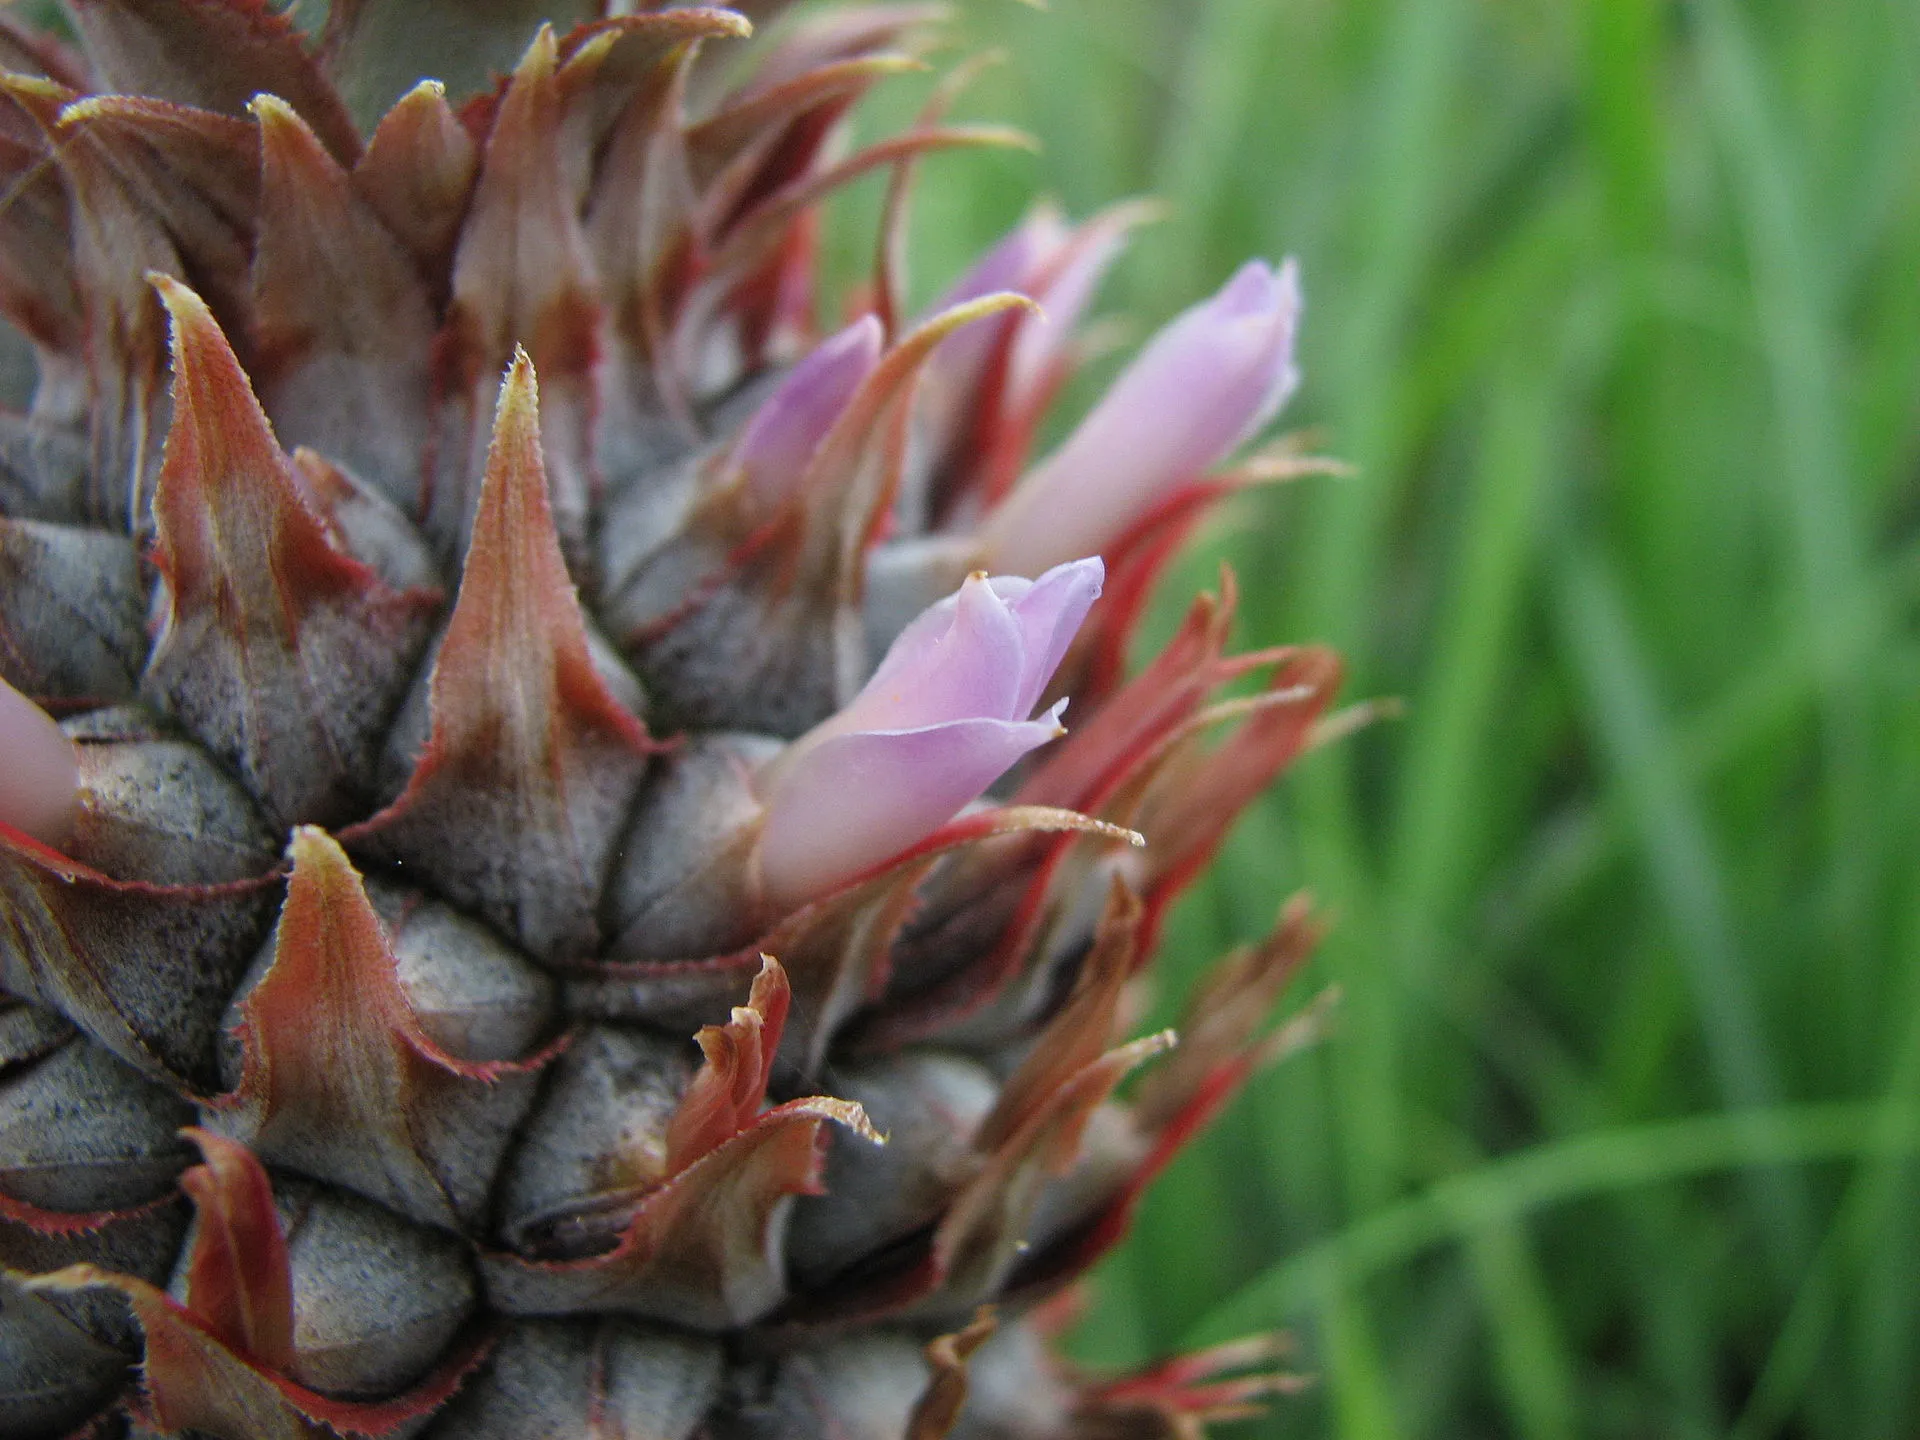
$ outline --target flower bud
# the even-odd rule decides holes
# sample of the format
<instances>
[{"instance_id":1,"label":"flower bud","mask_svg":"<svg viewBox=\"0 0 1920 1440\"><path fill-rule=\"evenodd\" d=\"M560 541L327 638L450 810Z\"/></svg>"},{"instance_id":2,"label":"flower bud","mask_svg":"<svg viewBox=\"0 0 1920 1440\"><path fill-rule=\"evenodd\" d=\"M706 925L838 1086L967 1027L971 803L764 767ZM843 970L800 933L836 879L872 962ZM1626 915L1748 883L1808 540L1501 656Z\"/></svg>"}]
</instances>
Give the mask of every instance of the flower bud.
<instances>
[{"instance_id":1,"label":"flower bud","mask_svg":"<svg viewBox=\"0 0 1920 1440\"><path fill-rule=\"evenodd\" d=\"M1123 248L1129 232L1143 215L1142 206L1119 206L1084 223L1070 226L1052 206L1038 207L967 272L940 303L943 309L1001 290L1029 296L1039 304L1038 312L1011 312L1000 324L1017 328L1005 382L1009 397L1016 407L1035 401L1048 371L1064 354L1102 277ZM969 327L945 341L929 368L926 390L974 385L1001 336L998 325Z\"/></svg>"},{"instance_id":2,"label":"flower bud","mask_svg":"<svg viewBox=\"0 0 1920 1440\"><path fill-rule=\"evenodd\" d=\"M938 409L940 400L969 398L1002 334L1002 326L1023 325L1030 329L1045 324L1050 331L1068 332L1077 318L1078 306L1068 306L1073 313L1057 314L1050 307L1044 279L1068 244L1072 233L1053 208L1038 208L975 263L947 292L938 308L943 309L997 292L1013 292L1027 295L1043 305L1043 315L1015 313L994 324L969 327L945 340L929 365L921 404ZM949 424L951 417L940 415L940 422Z\"/></svg>"},{"instance_id":3,"label":"flower bud","mask_svg":"<svg viewBox=\"0 0 1920 1440\"><path fill-rule=\"evenodd\" d=\"M892 1330L833 1339L824 1344L792 1349L766 1362L763 1376L748 1399L729 1417L728 1440L877 1440L914 1434L909 1427L915 1404L926 1387L927 1375L920 1338ZM1026 1440L1020 1431L996 1432Z\"/></svg>"},{"instance_id":4,"label":"flower bud","mask_svg":"<svg viewBox=\"0 0 1920 1440\"><path fill-rule=\"evenodd\" d=\"M514 1062L538 1050L552 1028L555 982L487 928L449 906L420 893L375 881L367 886L369 899L386 930L394 955L398 980L416 1019L432 1042L453 1057L470 1062Z\"/></svg>"},{"instance_id":5,"label":"flower bud","mask_svg":"<svg viewBox=\"0 0 1920 1440\"><path fill-rule=\"evenodd\" d=\"M0 768L0 821L42 841L58 843L70 827L77 803L78 773L73 747L50 716L4 681L0 681L0 752L7 760Z\"/></svg>"},{"instance_id":6,"label":"flower bud","mask_svg":"<svg viewBox=\"0 0 1920 1440\"><path fill-rule=\"evenodd\" d=\"M849 705L794 742L760 775L768 815L758 854L766 893L776 904L797 905L920 841L979 796L1024 754L1060 734L1064 700L1036 719L1028 718L1100 589L1104 568L1097 558L1057 566L1036 580L975 574L955 594L929 608L899 635L866 685Z\"/></svg>"},{"instance_id":7,"label":"flower bud","mask_svg":"<svg viewBox=\"0 0 1920 1440\"><path fill-rule=\"evenodd\" d=\"M884 338L879 321L869 314L823 342L796 364L756 411L743 430L730 457L730 467L739 470L755 510L771 510L790 496L815 452L862 381L879 361Z\"/></svg>"},{"instance_id":8,"label":"flower bud","mask_svg":"<svg viewBox=\"0 0 1920 1440\"><path fill-rule=\"evenodd\" d=\"M983 527L983 551L990 565L1013 573L1032 574L1066 556L1102 551L1176 486L1207 471L1267 422L1298 383L1292 353L1300 306L1296 267L1290 261L1276 270L1256 260L1247 264L1211 299L1181 314L1154 337L1063 445L1026 477Z\"/></svg>"}]
</instances>

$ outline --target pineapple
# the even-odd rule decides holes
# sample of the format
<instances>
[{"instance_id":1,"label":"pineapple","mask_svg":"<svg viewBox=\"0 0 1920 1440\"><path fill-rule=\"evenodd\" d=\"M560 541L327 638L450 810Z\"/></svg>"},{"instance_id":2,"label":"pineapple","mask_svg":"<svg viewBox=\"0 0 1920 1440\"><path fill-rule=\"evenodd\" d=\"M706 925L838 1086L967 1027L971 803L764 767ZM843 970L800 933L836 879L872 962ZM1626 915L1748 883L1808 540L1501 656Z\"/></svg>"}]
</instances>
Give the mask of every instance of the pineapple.
<instances>
[{"instance_id":1,"label":"pineapple","mask_svg":"<svg viewBox=\"0 0 1920 1440\"><path fill-rule=\"evenodd\" d=\"M926 8L615 5L547 17L522 0L336 0L316 35L257 0L72 0L76 45L0 18L0 305L39 363L31 405L0 420L0 1435L579 1438L1183 1435L1286 1384L1264 1339L1112 1380L1075 1373L1046 1352L1070 1285L1119 1238L1142 1188L1248 1073L1302 1033L1266 1022L1317 933L1299 901L1191 1001L1184 1044L1130 1033L1161 918L1242 807L1327 727L1338 663L1315 648L1227 655L1232 589L1198 599L1169 647L1130 680L1121 661L1156 571L1212 501L1312 463L1283 445L1220 471L1292 389L1296 276L1256 261L1154 338L1056 451L1029 456L1040 419L1077 358L1075 321L1139 211L1125 206L1078 225L1038 210L921 318L902 313L898 245L912 171L931 151L1008 139L939 114L864 150L838 148L844 115L926 43ZM871 172L893 177L874 288L851 325L815 332L817 201Z\"/></svg>"}]
</instances>

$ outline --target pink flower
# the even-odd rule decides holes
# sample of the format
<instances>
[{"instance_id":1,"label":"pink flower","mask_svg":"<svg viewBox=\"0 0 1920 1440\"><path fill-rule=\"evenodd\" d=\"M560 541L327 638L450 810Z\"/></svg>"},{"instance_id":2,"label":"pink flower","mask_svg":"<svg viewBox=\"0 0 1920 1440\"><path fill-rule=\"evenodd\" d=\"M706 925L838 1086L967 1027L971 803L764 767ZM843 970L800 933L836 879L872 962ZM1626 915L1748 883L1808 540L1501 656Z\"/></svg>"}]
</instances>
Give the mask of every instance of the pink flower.
<instances>
[{"instance_id":1,"label":"pink flower","mask_svg":"<svg viewBox=\"0 0 1920 1440\"><path fill-rule=\"evenodd\" d=\"M1121 250L1131 229L1146 213L1139 205L1117 207L1080 225L1069 226L1050 205L1035 210L976 263L946 294L937 309L943 309L1003 290L1027 295L1040 305L1040 311L1011 313L996 325L971 326L946 340L929 364L925 384L931 406L969 401L1006 326L1017 327L1006 374L1006 402L1017 410L1044 398L1040 392L1063 355L1099 282Z\"/></svg>"},{"instance_id":2,"label":"pink flower","mask_svg":"<svg viewBox=\"0 0 1920 1440\"><path fill-rule=\"evenodd\" d=\"M790 370L756 411L737 441L729 461L744 473L746 486L757 508L772 510L790 496L818 447L880 357L883 339L880 322L869 314L818 345Z\"/></svg>"},{"instance_id":3,"label":"pink flower","mask_svg":"<svg viewBox=\"0 0 1920 1440\"><path fill-rule=\"evenodd\" d=\"M1178 316L1152 339L1063 445L1029 474L986 522L982 532L986 562L1012 573L1033 574L1067 555L1101 552L1178 484L1201 475L1239 446L1270 419L1298 383L1292 349L1300 310L1297 269L1291 260L1276 270L1256 260L1247 264L1213 297Z\"/></svg>"},{"instance_id":4,"label":"pink flower","mask_svg":"<svg viewBox=\"0 0 1920 1440\"><path fill-rule=\"evenodd\" d=\"M949 290L935 310L943 310L999 291L1025 294L1047 307L1048 318L1059 321L1041 294L1044 279L1069 242L1072 233L1052 208L1041 208L1029 216L985 254ZM1038 316L1010 315L997 325L972 326L947 339L928 365L926 387L966 393L978 382L980 373L1000 338L1000 325L1018 325L1024 320L1040 321ZM1074 317L1064 317L1069 330Z\"/></svg>"},{"instance_id":5,"label":"pink flower","mask_svg":"<svg viewBox=\"0 0 1920 1440\"><path fill-rule=\"evenodd\" d=\"M54 844L63 839L73 817L78 797L78 771L73 747L49 715L5 682L0 680L0 821L37 839Z\"/></svg>"},{"instance_id":6,"label":"pink flower","mask_svg":"<svg viewBox=\"0 0 1920 1440\"><path fill-rule=\"evenodd\" d=\"M797 905L918 842L961 811L1026 753L1060 734L1064 699L1037 718L1028 719L1100 589L1105 567L1095 557L1057 566L1035 580L974 574L954 594L927 609L896 638L875 673L851 703L790 745L760 775L767 816L759 847L762 878L768 898L782 905Z\"/></svg>"}]
</instances>

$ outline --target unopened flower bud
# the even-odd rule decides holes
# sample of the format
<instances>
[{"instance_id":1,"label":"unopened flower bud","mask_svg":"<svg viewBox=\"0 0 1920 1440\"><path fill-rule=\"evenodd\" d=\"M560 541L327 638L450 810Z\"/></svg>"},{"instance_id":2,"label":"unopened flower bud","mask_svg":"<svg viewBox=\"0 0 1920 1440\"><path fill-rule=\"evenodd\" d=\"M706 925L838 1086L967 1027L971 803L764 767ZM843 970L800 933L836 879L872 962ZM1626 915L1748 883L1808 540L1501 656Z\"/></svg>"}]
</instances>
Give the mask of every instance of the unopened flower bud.
<instances>
[{"instance_id":1,"label":"unopened flower bud","mask_svg":"<svg viewBox=\"0 0 1920 1440\"><path fill-rule=\"evenodd\" d=\"M1057 315L1048 306L1044 280L1072 234L1055 209L1040 208L1026 218L974 264L941 299L940 310L1001 291L1027 295L1043 305L1043 316L1018 311L995 324L969 327L946 339L929 364L922 404L937 404L944 392L956 399L975 383L1001 336L1001 326L1024 324L1030 328L1049 321L1049 328L1070 330L1077 314Z\"/></svg>"},{"instance_id":2,"label":"unopened flower bud","mask_svg":"<svg viewBox=\"0 0 1920 1440\"><path fill-rule=\"evenodd\" d=\"M393 951L398 978L414 1016L432 1042L457 1059L474 1062L514 1062L536 1051L551 1031L555 986L550 978L484 926L437 900L388 883L374 882L368 885L369 899L384 925Z\"/></svg>"},{"instance_id":3,"label":"unopened flower bud","mask_svg":"<svg viewBox=\"0 0 1920 1440\"><path fill-rule=\"evenodd\" d=\"M739 470L755 507L771 510L790 496L812 457L862 381L879 361L884 337L879 321L869 314L823 342L796 364L755 412L732 451L729 465Z\"/></svg>"},{"instance_id":4,"label":"unopened flower bud","mask_svg":"<svg viewBox=\"0 0 1920 1440\"><path fill-rule=\"evenodd\" d=\"M1053 206L1038 207L973 266L940 302L943 309L1001 290L1032 297L1040 309L1010 313L1000 324L1018 327L1004 384L1017 406L1036 399L1034 392L1069 345L1098 284L1123 247L1128 234L1144 213L1138 205L1118 207L1080 225L1068 225ZM945 341L929 367L926 390L973 384L1001 336L996 325L972 326Z\"/></svg>"},{"instance_id":5,"label":"unopened flower bud","mask_svg":"<svg viewBox=\"0 0 1920 1440\"><path fill-rule=\"evenodd\" d=\"M973 1137L998 1096L998 1084L991 1072L972 1058L936 1051L888 1056L838 1070L835 1091L859 1102L873 1124L890 1138L885 1146L875 1146L847 1133L832 1138L822 1193L803 1198L796 1208L789 1248L790 1262L802 1290L824 1289L882 1245L899 1242L939 1220L974 1163Z\"/></svg>"},{"instance_id":6,"label":"unopened flower bud","mask_svg":"<svg viewBox=\"0 0 1920 1440\"><path fill-rule=\"evenodd\" d=\"M798 739L761 773L768 815L759 850L762 878L769 898L780 904L799 904L916 843L958 813L1025 754L1059 734L1064 700L1037 718L1028 719L1100 589L1104 571L1097 557L1058 566L1035 580L974 574L956 594L932 606L901 632L864 688L849 705Z\"/></svg>"},{"instance_id":7,"label":"unopened flower bud","mask_svg":"<svg viewBox=\"0 0 1920 1440\"><path fill-rule=\"evenodd\" d=\"M982 536L987 563L1012 573L1033 574L1067 556L1104 550L1177 485L1202 474L1233 451L1271 418L1297 384L1293 344L1300 308L1296 267L1290 261L1276 270L1257 260L1246 265L1212 298L1180 315L1154 337L1063 445L1029 474L986 522Z\"/></svg>"}]
</instances>

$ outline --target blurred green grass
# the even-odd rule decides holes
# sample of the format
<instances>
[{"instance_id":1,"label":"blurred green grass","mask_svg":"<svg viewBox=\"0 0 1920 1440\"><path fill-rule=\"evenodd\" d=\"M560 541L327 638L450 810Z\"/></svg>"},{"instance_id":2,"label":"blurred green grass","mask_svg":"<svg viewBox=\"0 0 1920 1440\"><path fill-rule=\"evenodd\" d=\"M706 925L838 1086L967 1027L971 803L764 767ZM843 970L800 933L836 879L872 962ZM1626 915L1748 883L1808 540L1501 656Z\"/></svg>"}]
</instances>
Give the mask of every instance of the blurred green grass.
<instances>
[{"instance_id":1,"label":"blurred green grass","mask_svg":"<svg viewBox=\"0 0 1920 1440\"><path fill-rule=\"evenodd\" d=\"M1077 213L1144 191L1171 204L1108 287L1108 305L1151 324L1214 287L1244 255L1301 255L1308 284L1304 390L1288 415L1358 467L1356 479L1308 482L1241 505L1169 580L1173 600L1208 582L1224 556L1243 579L1243 641L1334 640L1352 662L1351 696L1403 696L1408 714L1312 757L1241 829L1170 933L1167 991L1269 922L1281 894L1307 885L1338 922L1308 984L1345 987L1337 1033L1268 1077L1159 1186L1127 1247L1103 1270L1081 1353L1122 1362L1268 1325L1294 1328L1316 1386L1247 1433L1339 1436L1910 1437L1920 1430L1920 644L1920 8L1883 1L1054 0L1048 10L969 0L958 23L964 46L1009 52L962 108L1029 126L1043 155L940 158L918 189L913 252L923 293L1015 218L1036 186Z\"/></svg>"}]
</instances>

